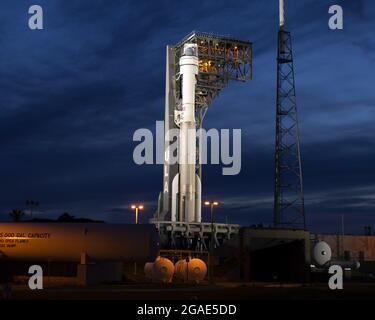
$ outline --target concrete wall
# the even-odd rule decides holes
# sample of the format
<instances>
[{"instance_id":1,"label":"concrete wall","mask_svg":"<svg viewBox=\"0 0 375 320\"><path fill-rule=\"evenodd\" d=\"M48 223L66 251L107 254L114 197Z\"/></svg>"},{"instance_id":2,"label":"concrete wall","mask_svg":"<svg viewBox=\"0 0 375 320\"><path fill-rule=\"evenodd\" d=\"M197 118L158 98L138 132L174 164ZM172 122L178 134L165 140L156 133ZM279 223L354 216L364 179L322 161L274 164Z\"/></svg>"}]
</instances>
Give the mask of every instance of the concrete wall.
<instances>
[{"instance_id":1,"label":"concrete wall","mask_svg":"<svg viewBox=\"0 0 375 320\"><path fill-rule=\"evenodd\" d=\"M304 282L308 280L308 276L311 256L310 251L310 233L303 230L277 229L260 229L243 227L237 236L227 242L216 250L215 254L219 259L222 271L221 275L223 279L231 280L250 281L271 281Z\"/></svg>"},{"instance_id":2,"label":"concrete wall","mask_svg":"<svg viewBox=\"0 0 375 320\"><path fill-rule=\"evenodd\" d=\"M253 250L263 249L286 243L292 241L297 240L301 240L305 242L305 260L308 265L311 257L309 241L310 237L310 232L302 230L280 229L264 229L242 228L243 241L242 246L251 248Z\"/></svg>"},{"instance_id":3,"label":"concrete wall","mask_svg":"<svg viewBox=\"0 0 375 320\"><path fill-rule=\"evenodd\" d=\"M79 285L83 286L108 282L120 282L122 279L123 264L120 262L101 262L96 264L78 264L77 269L77 281Z\"/></svg>"},{"instance_id":4,"label":"concrete wall","mask_svg":"<svg viewBox=\"0 0 375 320\"><path fill-rule=\"evenodd\" d=\"M332 250L332 258L334 259L354 260L363 261L375 261L375 236L369 236L339 235L333 235L315 234L315 240L325 241L329 244Z\"/></svg>"}]
</instances>

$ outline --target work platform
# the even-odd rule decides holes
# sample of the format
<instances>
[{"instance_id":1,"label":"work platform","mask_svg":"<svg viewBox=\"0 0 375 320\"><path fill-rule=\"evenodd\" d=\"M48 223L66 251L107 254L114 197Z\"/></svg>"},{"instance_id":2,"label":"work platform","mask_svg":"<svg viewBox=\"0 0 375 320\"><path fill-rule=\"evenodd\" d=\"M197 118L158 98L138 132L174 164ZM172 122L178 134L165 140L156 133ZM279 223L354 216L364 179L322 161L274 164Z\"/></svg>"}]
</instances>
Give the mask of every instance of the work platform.
<instances>
[{"instance_id":1,"label":"work platform","mask_svg":"<svg viewBox=\"0 0 375 320\"><path fill-rule=\"evenodd\" d=\"M213 224L207 222L195 223L164 221L158 221L151 218L150 223L154 224L158 230L160 235L161 246L165 248L179 248L177 249L187 248L199 250L208 250L211 239L214 241L214 247L218 247L226 241L231 239L236 235L237 235L240 229L240 225L236 224L213 223Z\"/></svg>"}]
</instances>

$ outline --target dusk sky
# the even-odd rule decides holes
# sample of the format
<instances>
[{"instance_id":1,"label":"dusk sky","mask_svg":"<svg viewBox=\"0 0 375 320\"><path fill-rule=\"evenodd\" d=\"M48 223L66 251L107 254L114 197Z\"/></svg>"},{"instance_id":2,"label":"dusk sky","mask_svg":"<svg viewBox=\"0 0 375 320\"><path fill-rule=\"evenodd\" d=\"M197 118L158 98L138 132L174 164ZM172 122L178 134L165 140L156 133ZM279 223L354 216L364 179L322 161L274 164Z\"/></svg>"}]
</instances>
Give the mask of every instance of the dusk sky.
<instances>
[{"instance_id":1,"label":"dusk sky","mask_svg":"<svg viewBox=\"0 0 375 320\"><path fill-rule=\"evenodd\" d=\"M180 1L60 0L17 1L3 0L0 12L0 142L1 149L0 184L0 214L2 220L9 220L8 212L14 208L23 208L27 199L37 200L41 204L34 216L54 218L66 211L76 216L125 223L134 221L134 214L128 210L132 202L144 202L146 209L139 219L144 223L154 214L162 184L162 165L136 165L133 161L133 149L138 144L132 141L133 132L139 128L155 129L155 122L164 118L165 45L176 43L193 30L229 35L254 42L253 80L246 83L230 83L210 107L204 123L205 128L242 128L242 170L238 176L222 176L220 165L206 165L203 169L203 199L217 199L223 203L216 211L217 220L247 225L272 223L274 160L277 31L278 25L278 0L257 1L253 0ZM345 232L362 233L365 225L375 226L375 2L371 0L289 0L286 6L286 29L292 32L306 204L307 223L312 232L338 232L342 214L345 219ZM334 4L342 5L344 12L344 30L329 30L328 25L328 7ZM35 3L41 5L44 12L44 30L29 30L28 25L28 8ZM208 212L204 209L203 218L207 219Z\"/></svg>"}]
</instances>

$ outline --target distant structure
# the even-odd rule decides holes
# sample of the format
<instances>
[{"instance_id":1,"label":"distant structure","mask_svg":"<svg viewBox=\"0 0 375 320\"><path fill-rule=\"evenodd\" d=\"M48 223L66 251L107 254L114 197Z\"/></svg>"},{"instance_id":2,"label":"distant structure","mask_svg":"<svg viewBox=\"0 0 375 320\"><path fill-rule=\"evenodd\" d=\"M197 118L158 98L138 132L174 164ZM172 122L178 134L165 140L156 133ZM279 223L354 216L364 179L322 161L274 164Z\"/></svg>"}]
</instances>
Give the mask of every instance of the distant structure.
<instances>
[{"instance_id":1,"label":"distant structure","mask_svg":"<svg viewBox=\"0 0 375 320\"><path fill-rule=\"evenodd\" d=\"M276 112L276 130L275 153L275 170L274 193L274 227L306 229L306 224L304 202L303 182L301 160L299 129L296 102L294 71L291 35L285 28L284 0L279 0L279 23L278 42L277 65L277 89Z\"/></svg>"},{"instance_id":2,"label":"distant structure","mask_svg":"<svg viewBox=\"0 0 375 320\"><path fill-rule=\"evenodd\" d=\"M166 63L165 121L163 189L159 196L157 213L152 221L156 223L161 234L167 234L173 246L182 239L188 239L192 241L198 237L205 248L205 233L211 229L210 223L206 225L201 223L201 214L202 174L200 157L200 140L194 132L202 127L202 123L208 107L230 80L243 81L252 79L252 45L249 41L238 40L230 37L194 31L177 44L167 46ZM172 145L176 143L177 137L172 133L178 131L178 154L173 153ZM233 232L229 227L223 227L224 233ZM174 163L170 160L178 157L179 161ZM191 248L191 242L184 245Z\"/></svg>"}]
</instances>

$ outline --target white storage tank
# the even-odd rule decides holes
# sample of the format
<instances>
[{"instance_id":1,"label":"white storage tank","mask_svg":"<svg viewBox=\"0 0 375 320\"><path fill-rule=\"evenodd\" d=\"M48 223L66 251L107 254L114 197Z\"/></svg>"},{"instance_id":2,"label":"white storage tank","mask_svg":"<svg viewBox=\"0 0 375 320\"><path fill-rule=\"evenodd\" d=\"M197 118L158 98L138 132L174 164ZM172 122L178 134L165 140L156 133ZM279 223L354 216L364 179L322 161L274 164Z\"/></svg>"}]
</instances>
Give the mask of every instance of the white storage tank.
<instances>
[{"instance_id":1,"label":"white storage tank","mask_svg":"<svg viewBox=\"0 0 375 320\"><path fill-rule=\"evenodd\" d=\"M175 271L176 277L182 280L187 281L192 281L198 283L203 280L206 276L207 272L207 268L206 264L203 260L196 258L188 258L186 259L182 259L176 262L175 267Z\"/></svg>"},{"instance_id":2,"label":"white storage tank","mask_svg":"<svg viewBox=\"0 0 375 320\"><path fill-rule=\"evenodd\" d=\"M159 254L159 238L158 233L154 225L107 224L103 223L0 223L0 256L6 259L13 260L54 261L62 261L79 262L83 253L86 255L90 261L122 261L126 262L139 261L153 261Z\"/></svg>"}]
</instances>

